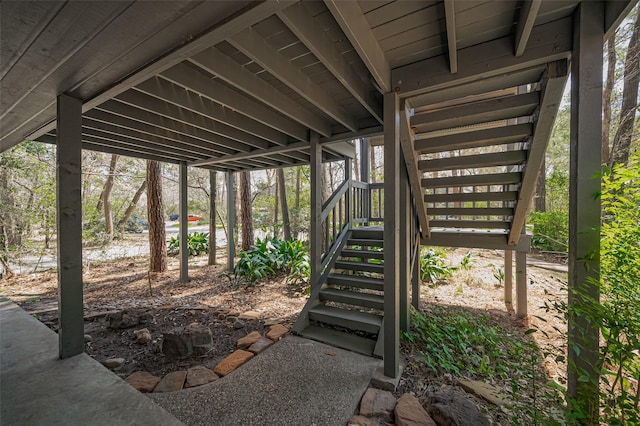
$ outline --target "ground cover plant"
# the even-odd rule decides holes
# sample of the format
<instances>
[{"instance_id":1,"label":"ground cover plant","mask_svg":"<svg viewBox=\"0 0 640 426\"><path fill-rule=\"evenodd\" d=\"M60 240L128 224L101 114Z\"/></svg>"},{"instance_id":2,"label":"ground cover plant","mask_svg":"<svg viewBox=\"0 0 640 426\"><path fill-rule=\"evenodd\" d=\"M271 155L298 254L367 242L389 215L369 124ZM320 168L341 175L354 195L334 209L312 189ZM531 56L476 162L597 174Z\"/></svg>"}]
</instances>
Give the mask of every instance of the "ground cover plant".
<instances>
[{"instance_id":1,"label":"ground cover plant","mask_svg":"<svg viewBox=\"0 0 640 426\"><path fill-rule=\"evenodd\" d=\"M287 273L287 281L292 284L307 284L310 277L309 251L303 242L295 239L283 240L276 237L261 239L258 238L250 250L239 252L239 260L234 269L234 275L244 277L250 282L254 282L270 275L274 275L279 272Z\"/></svg>"},{"instance_id":2,"label":"ground cover plant","mask_svg":"<svg viewBox=\"0 0 640 426\"><path fill-rule=\"evenodd\" d=\"M209 247L209 233L205 232L194 232L189 234L188 233L187 242L189 256L196 256L208 253ZM179 252L179 237L175 236L171 236L167 244L168 246L167 251L169 255L177 255Z\"/></svg>"}]
</instances>

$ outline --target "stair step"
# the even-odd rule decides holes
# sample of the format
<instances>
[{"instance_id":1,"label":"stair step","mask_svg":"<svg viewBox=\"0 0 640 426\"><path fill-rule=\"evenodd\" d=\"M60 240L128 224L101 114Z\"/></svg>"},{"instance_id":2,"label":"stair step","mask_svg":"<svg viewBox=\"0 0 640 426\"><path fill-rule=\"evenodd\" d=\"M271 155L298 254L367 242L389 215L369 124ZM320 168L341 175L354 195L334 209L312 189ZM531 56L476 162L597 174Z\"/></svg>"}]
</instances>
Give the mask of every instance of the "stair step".
<instances>
[{"instance_id":1,"label":"stair step","mask_svg":"<svg viewBox=\"0 0 640 426\"><path fill-rule=\"evenodd\" d=\"M362 239L370 239L383 240L383 227L376 227L374 228L356 228L352 230L351 238Z\"/></svg>"},{"instance_id":2,"label":"stair step","mask_svg":"<svg viewBox=\"0 0 640 426\"><path fill-rule=\"evenodd\" d=\"M375 347L376 341L363 337L331 329L313 325L311 325L302 330L301 335L310 339L326 343L333 346L369 356L371 356Z\"/></svg>"},{"instance_id":3,"label":"stair step","mask_svg":"<svg viewBox=\"0 0 640 426\"><path fill-rule=\"evenodd\" d=\"M456 156L418 161L418 167L421 172L429 172L445 170L464 169L502 166L513 165L517 165L525 162L527 158L527 152L523 150L516 150L512 151L507 151L490 153L473 155Z\"/></svg>"},{"instance_id":4,"label":"stair step","mask_svg":"<svg viewBox=\"0 0 640 426\"><path fill-rule=\"evenodd\" d=\"M366 277L362 277L350 275L330 274L327 278L327 284L332 285L347 286L367 289L380 291L384 291L384 283L382 279L378 279Z\"/></svg>"},{"instance_id":5,"label":"stair step","mask_svg":"<svg viewBox=\"0 0 640 426\"><path fill-rule=\"evenodd\" d=\"M427 189L453 187L466 187L479 186L500 185L519 184L522 180L522 173L518 172L510 172L508 173L484 174L435 178L423 178L421 181L421 186Z\"/></svg>"},{"instance_id":6,"label":"stair step","mask_svg":"<svg viewBox=\"0 0 640 426\"><path fill-rule=\"evenodd\" d=\"M512 223L508 221L496 221L474 220L430 220L429 224L431 228L465 228L482 229L486 228L493 229L510 229Z\"/></svg>"},{"instance_id":7,"label":"stair step","mask_svg":"<svg viewBox=\"0 0 640 426\"><path fill-rule=\"evenodd\" d=\"M335 262L334 269L338 269L369 272L377 273L384 274L384 265L370 263L360 262L344 261L340 260Z\"/></svg>"},{"instance_id":8,"label":"stair step","mask_svg":"<svg viewBox=\"0 0 640 426\"><path fill-rule=\"evenodd\" d=\"M319 305L309 311L309 318L312 320L329 324L341 326L350 329L363 331L376 334L379 332L382 320L381 316L360 311L343 309L331 306Z\"/></svg>"},{"instance_id":9,"label":"stair step","mask_svg":"<svg viewBox=\"0 0 640 426\"><path fill-rule=\"evenodd\" d=\"M431 216L513 216L514 212L514 208L494 208L478 207L476 208L433 208L429 209L428 214Z\"/></svg>"},{"instance_id":10,"label":"stair step","mask_svg":"<svg viewBox=\"0 0 640 426\"><path fill-rule=\"evenodd\" d=\"M426 203L455 202L478 202L501 201L516 201L518 196L518 191L494 191L492 192L459 193L441 194L429 194L424 196L424 200Z\"/></svg>"},{"instance_id":11,"label":"stair step","mask_svg":"<svg viewBox=\"0 0 640 426\"><path fill-rule=\"evenodd\" d=\"M372 259L378 259L383 260L384 256L384 252L380 251L361 250L347 249L343 249L341 252L341 257L350 257Z\"/></svg>"},{"instance_id":12,"label":"stair step","mask_svg":"<svg viewBox=\"0 0 640 426\"><path fill-rule=\"evenodd\" d=\"M320 291L320 301L330 301L352 305L376 309L383 310L384 306L384 298L380 295L358 292L328 288Z\"/></svg>"},{"instance_id":13,"label":"stair step","mask_svg":"<svg viewBox=\"0 0 640 426\"><path fill-rule=\"evenodd\" d=\"M355 246L353 245L370 247L372 246L379 247L383 247L384 243L382 239L369 239L353 238L349 238L347 242L347 246Z\"/></svg>"}]
</instances>

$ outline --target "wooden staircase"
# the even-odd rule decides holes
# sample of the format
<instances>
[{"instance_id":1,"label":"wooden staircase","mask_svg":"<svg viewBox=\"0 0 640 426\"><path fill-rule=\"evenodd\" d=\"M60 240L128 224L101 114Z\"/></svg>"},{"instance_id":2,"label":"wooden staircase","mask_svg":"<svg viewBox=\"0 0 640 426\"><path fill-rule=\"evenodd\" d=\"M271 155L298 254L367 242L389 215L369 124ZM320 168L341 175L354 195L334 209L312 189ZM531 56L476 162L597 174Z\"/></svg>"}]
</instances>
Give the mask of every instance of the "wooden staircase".
<instances>
[{"instance_id":1,"label":"wooden staircase","mask_svg":"<svg viewBox=\"0 0 640 426\"><path fill-rule=\"evenodd\" d=\"M383 316L384 294L383 274L384 270L383 259L383 239L381 227L360 227L352 230L346 235L344 244L328 267L318 288L311 296L293 328L299 335L345 349L371 356L382 357L381 336Z\"/></svg>"}]
</instances>

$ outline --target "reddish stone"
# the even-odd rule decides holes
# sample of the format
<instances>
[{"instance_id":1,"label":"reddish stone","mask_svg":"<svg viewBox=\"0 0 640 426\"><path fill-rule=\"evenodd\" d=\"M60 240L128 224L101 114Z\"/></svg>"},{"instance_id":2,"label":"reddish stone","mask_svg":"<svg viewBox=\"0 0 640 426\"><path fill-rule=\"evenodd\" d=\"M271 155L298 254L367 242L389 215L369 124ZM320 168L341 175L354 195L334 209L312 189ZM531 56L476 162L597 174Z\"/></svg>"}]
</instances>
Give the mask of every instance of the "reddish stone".
<instances>
[{"instance_id":1,"label":"reddish stone","mask_svg":"<svg viewBox=\"0 0 640 426\"><path fill-rule=\"evenodd\" d=\"M190 368L187 372L186 379L184 387L186 388L198 386L206 384L218 379L218 376L211 370L204 366L200 365Z\"/></svg>"},{"instance_id":2,"label":"reddish stone","mask_svg":"<svg viewBox=\"0 0 640 426\"><path fill-rule=\"evenodd\" d=\"M406 393L401 396L396 405L395 410L395 421L397 426L437 426L433 419L429 416L416 397L410 394Z\"/></svg>"},{"instance_id":3,"label":"reddish stone","mask_svg":"<svg viewBox=\"0 0 640 426\"><path fill-rule=\"evenodd\" d=\"M254 354L250 352L242 350L237 350L234 352L219 363L214 369L214 373L220 376L225 376L227 375L243 364L254 356Z\"/></svg>"},{"instance_id":4,"label":"reddish stone","mask_svg":"<svg viewBox=\"0 0 640 426\"><path fill-rule=\"evenodd\" d=\"M252 345L254 343L259 339L261 338L261 336L259 332L255 331L242 338L237 341L237 347L240 348L245 348Z\"/></svg>"},{"instance_id":5,"label":"reddish stone","mask_svg":"<svg viewBox=\"0 0 640 426\"><path fill-rule=\"evenodd\" d=\"M145 393L152 392L161 379L145 371L137 371L128 376L125 380L129 384L140 392Z\"/></svg>"},{"instance_id":6,"label":"reddish stone","mask_svg":"<svg viewBox=\"0 0 640 426\"><path fill-rule=\"evenodd\" d=\"M390 392L373 388L368 388L361 400L359 415L367 417L380 417L390 421L392 418L393 411L396 404L396 400L392 393Z\"/></svg>"},{"instance_id":7,"label":"reddish stone","mask_svg":"<svg viewBox=\"0 0 640 426\"><path fill-rule=\"evenodd\" d=\"M277 324L272 326L271 326L269 331L266 336L268 338L274 341L278 341L282 336L286 334L289 330L287 327Z\"/></svg>"},{"instance_id":8,"label":"reddish stone","mask_svg":"<svg viewBox=\"0 0 640 426\"><path fill-rule=\"evenodd\" d=\"M153 392L155 393L162 392L170 392L177 391L183 389L187 373L186 371L176 371L166 374L161 380L155 388Z\"/></svg>"}]
</instances>

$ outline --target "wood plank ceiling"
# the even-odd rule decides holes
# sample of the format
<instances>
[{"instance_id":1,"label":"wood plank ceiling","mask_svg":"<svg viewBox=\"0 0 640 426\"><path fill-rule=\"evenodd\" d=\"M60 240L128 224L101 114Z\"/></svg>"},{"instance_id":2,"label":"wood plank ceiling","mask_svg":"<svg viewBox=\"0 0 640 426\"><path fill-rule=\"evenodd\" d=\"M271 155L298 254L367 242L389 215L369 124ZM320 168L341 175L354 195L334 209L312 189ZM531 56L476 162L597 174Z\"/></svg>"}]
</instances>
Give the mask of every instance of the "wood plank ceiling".
<instances>
[{"instance_id":1,"label":"wood plank ceiling","mask_svg":"<svg viewBox=\"0 0 640 426\"><path fill-rule=\"evenodd\" d=\"M123 1L95 2L35 2L3 1L0 5L1 24L0 101L0 153L27 138L55 144L55 96L63 92L83 100L83 147L95 150L228 171L266 168L308 163L311 133L318 133L325 148L325 161L354 155L352 138L382 134L382 93L392 89L417 106L439 101L440 91L446 90L460 98L478 92L474 85L488 75L477 52L508 45L508 59L497 48L486 60L509 72L569 57L571 46L561 44L578 1L364 1L285 1L252 2L236 1L181 1L163 2ZM552 36L561 39L555 52L548 52L545 45ZM530 108L537 100L529 97L517 107Z\"/></svg>"}]
</instances>

